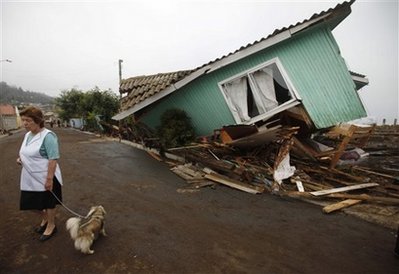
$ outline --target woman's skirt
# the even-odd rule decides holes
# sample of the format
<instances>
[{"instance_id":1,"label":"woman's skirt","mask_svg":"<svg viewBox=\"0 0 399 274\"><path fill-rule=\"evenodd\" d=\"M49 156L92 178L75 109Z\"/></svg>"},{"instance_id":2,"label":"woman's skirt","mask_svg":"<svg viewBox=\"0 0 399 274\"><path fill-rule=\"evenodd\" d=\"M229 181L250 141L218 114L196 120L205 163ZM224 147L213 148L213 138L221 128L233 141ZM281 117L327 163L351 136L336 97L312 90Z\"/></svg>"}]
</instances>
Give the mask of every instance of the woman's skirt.
<instances>
[{"instance_id":1,"label":"woman's skirt","mask_svg":"<svg viewBox=\"0 0 399 274\"><path fill-rule=\"evenodd\" d=\"M54 177L53 182L53 188L52 193L49 191L21 191L20 202L20 210L35 210L52 209L56 207L56 205L62 203L62 186L58 181L56 177Z\"/></svg>"}]
</instances>

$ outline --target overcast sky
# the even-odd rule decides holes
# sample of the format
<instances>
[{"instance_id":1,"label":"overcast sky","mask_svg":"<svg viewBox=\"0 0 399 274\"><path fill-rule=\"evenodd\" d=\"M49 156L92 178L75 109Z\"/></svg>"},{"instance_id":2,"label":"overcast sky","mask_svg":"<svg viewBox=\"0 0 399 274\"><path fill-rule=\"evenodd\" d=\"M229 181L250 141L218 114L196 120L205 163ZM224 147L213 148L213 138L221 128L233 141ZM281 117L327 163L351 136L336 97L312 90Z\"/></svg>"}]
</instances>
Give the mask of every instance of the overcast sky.
<instances>
[{"instance_id":1,"label":"overcast sky","mask_svg":"<svg viewBox=\"0 0 399 274\"><path fill-rule=\"evenodd\" d=\"M62 90L76 88L86 91L96 86L118 92L118 59L123 59L122 73L123 78L196 68L270 34L276 29L287 27L337 5L343 1L254 1L248 0L174 1L162 0L128 1L17 1L1 0L1 60L10 59L13 63L1 62L1 81L27 90L45 93L52 96L58 96ZM386 118L389 123L399 116L398 75L398 0L383 1L379 0L357 1L352 6L352 12L333 32L338 44L350 70L367 75L371 84L361 90L360 94L369 115L378 119Z\"/></svg>"}]
</instances>

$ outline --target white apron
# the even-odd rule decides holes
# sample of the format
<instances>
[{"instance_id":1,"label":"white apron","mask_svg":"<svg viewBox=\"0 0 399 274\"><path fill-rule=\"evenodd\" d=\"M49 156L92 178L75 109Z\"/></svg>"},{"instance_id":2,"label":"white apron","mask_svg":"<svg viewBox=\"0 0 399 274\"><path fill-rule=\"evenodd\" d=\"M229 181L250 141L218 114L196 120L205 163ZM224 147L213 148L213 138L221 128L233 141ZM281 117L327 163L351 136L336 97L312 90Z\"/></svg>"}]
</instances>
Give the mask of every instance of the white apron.
<instances>
[{"instance_id":1,"label":"white apron","mask_svg":"<svg viewBox=\"0 0 399 274\"><path fill-rule=\"evenodd\" d=\"M26 133L22 144L20 149L19 154L22 164L22 169L21 176L20 187L22 191L45 191L45 185L47 177L48 167L49 160L40 155L40 147L42 146L44 139L47 134L51 132L51 131L45 128L40 132L33 137L27 144L27 139L30 132ZM57 164L55 174L55 176L62 186L62 178L60 169L58 163Z\"/></svg>"}]
</instances>

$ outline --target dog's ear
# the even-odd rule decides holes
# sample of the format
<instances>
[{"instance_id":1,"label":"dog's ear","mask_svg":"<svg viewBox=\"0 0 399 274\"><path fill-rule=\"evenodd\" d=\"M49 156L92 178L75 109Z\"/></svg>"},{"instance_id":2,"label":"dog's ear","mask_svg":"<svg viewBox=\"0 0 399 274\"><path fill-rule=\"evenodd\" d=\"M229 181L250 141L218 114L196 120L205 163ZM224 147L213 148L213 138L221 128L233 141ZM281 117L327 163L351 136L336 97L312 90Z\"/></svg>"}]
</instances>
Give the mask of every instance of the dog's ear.
<instances>
[{"instance_id":1,"label":"dog's ear","mask_svg":"<svg viewBox=\"0 0 399 274\"><path fill-rule=\"evenodd\" d=\"M106 215L106 212L103 206L101 206L100 204L99 209L100 207L104 215L105 213Z\"/></svg>"}]
</instances>

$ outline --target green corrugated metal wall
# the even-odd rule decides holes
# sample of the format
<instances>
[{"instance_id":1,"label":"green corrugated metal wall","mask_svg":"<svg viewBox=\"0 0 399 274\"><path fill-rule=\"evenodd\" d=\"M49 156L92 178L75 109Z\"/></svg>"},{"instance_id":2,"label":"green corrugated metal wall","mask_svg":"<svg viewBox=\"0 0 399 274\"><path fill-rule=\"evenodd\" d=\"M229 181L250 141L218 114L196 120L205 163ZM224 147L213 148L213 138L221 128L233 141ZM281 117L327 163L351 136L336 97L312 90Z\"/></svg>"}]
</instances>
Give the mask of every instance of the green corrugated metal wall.
<instances>
[{"instance_id":1,"label":"green corrugated metal wall","mask_svg":"<svg viewBox=\"0 0 399 274\"><path fill-rule=\"evenodd\" d=\"M282 43L259 52L197 79L165 98L143 116L141 120L153 128L159 124L159 117L167 109L175 107L185 110L192 119L197 135L207 135L212 133L214 129L220 128L224 125L236 124L233 117L225 102L217 83L276 57L279 58L293 84L300 95L305 107L317 128L323 128L335 125L340 122L356 119L367 115L355 90L353 82L344 61L339 54L339 49L330 31L322 25L301 33Z\"/></svg>"},{"instance_id":2,"label":"green corrugated metal wall","mask_svg":"<svg viewBox=\"0 0 399 274\"><path fill-rule=\"evenodd\" d=\"M330 31L323 29L319 29L319 31L308 32L305 36L298 37L293 39L293 43L285 44L282 48L284 58L280 57L284 66L289 73L291 80L298 91L305 107L317 128L325 128L336 124L342 122L353 120L365 116L366 112L355 89L355 85L346 66L344 59L340 56L338 46ZM285 51L284 48L290 48Z\"/></svg>"}]
</instances>

